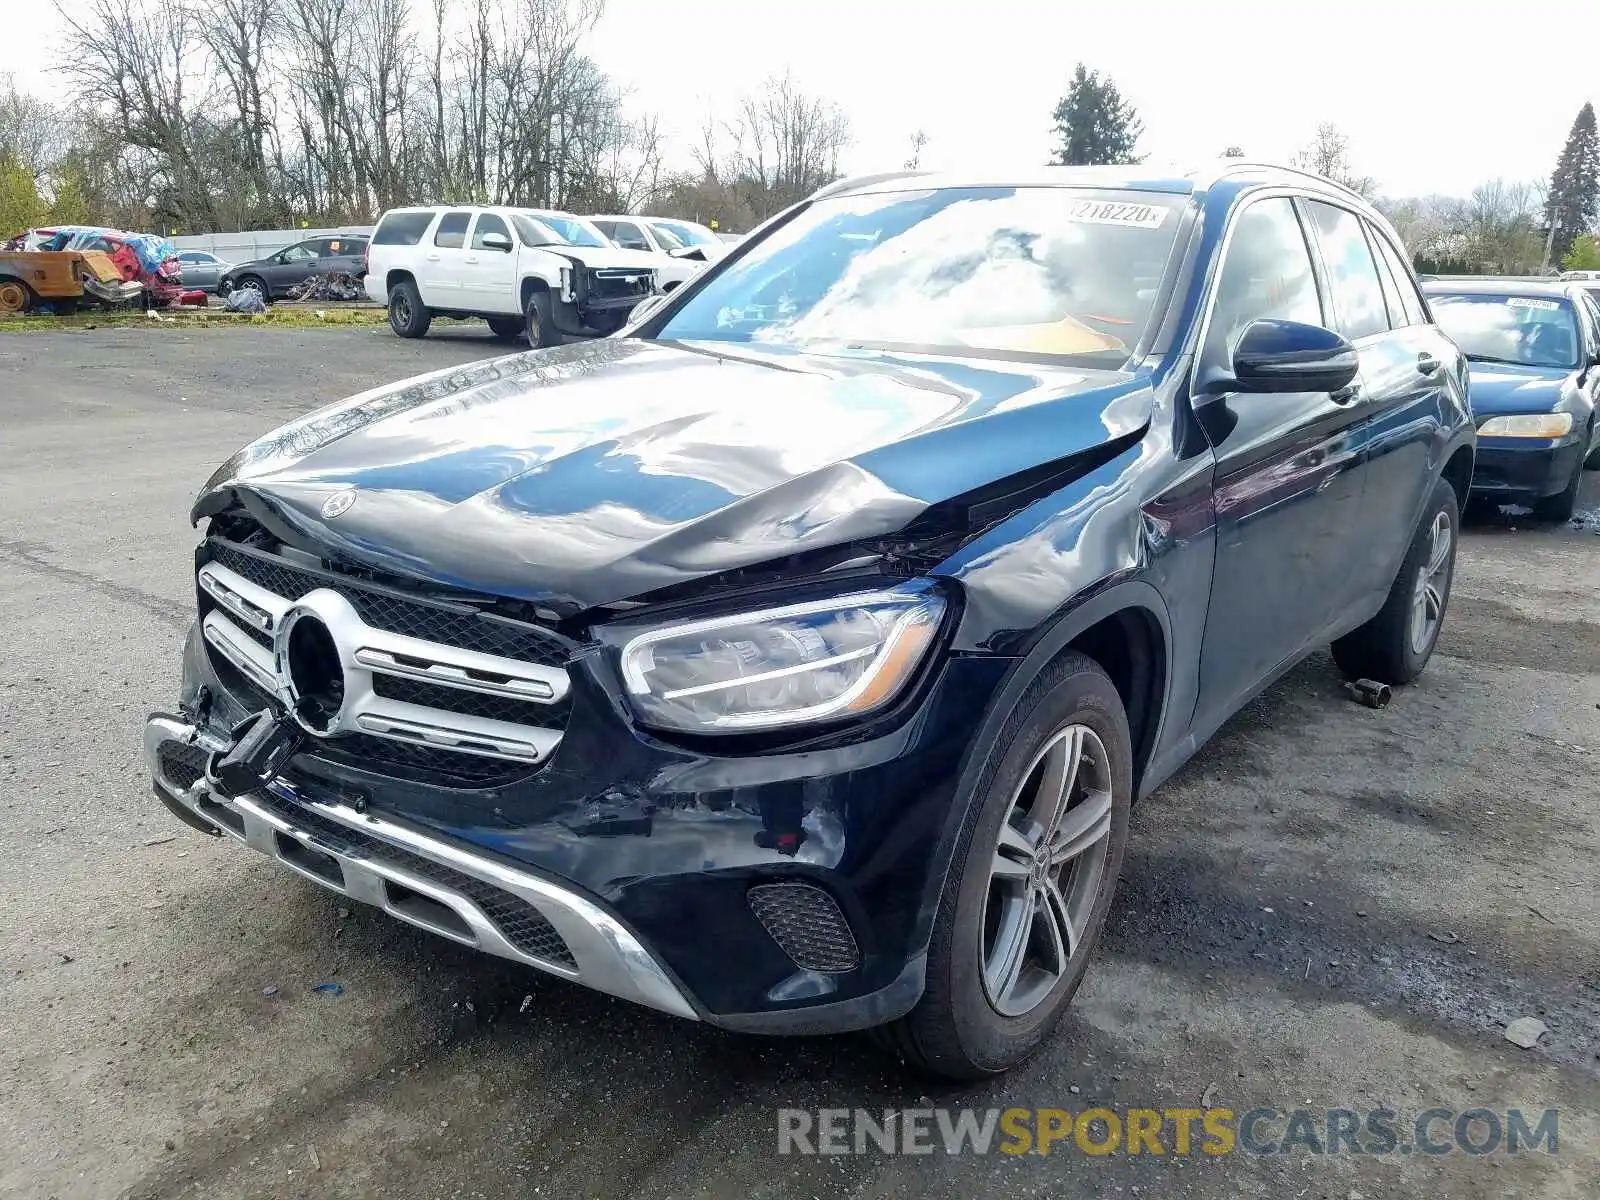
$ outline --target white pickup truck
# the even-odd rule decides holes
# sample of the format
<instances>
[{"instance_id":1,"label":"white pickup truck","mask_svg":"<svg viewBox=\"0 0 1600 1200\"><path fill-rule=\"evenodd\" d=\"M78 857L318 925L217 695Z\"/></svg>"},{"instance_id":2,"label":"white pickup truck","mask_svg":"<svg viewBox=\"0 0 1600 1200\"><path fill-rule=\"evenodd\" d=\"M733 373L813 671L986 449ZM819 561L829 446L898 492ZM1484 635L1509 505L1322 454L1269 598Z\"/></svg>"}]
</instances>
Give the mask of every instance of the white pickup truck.
<instances>
[{"instance_id":1,"label":"white pickup truck","mask_svg":"<svg viewBox=\"0 0 1600 1200\"><path fill-rule=\"evenodd\" d=\"M659 291L655 255L613 247L590 223L569 214L522 208L461 205L401 208L388 211L381 218L369 242L365 288L370 299L387 304L391 328L401 337L423 337L435 316L484 318L498 336L509 339L524 333L534 348L558 344L565 338L607 336L622 326L634 305Z\"/></svg>"}]
</instances>

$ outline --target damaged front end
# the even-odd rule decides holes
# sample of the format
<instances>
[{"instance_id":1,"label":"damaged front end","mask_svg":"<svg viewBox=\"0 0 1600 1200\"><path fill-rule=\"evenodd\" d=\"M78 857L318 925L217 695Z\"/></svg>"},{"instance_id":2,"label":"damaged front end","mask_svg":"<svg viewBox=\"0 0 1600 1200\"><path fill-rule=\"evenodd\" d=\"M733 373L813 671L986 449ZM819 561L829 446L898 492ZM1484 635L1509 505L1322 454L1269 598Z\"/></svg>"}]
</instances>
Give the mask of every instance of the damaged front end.
<instances>
[{"instance_id":1,"label":"damaged front end","mask_svg":"<svg viewBox=\"0 0 1600 1200\"><path fill-rule=\"evenodd\" d=\"M189 825L237 838L317 883L452 939L680 1015L745 1029L854 1028L887 1020L916 1000L925 914L905 903L938 869L938 835L969 739L1009 662L961 636L967 585L944 566L1030 506L1049 505L1132 450L1148 423L1147 394L1124 375L1051 381L1036 411L1016 400L960 427L981 398L930 374L854 372L849 363L765 362L622 342L479 363L314 413L242 452L207 485L194 510L207 532L195 555L197 620L186 648L180 713L152 716L145 741L158 796ZM879 394L884 415L863 432L826 419L805 450L757 445L758 426L783 422L766 408L717 412L717 389L741 396L753 380L814 407ZM693 403L668 397L640 405L628 368L643 365L694 380ZM906 451L907 428L928 447L964 445L932 491ZM704 952L708 936L746 968L731 974ZM1043 415L1048 433L1027 446L1015 428ZM1059 405L1065 382L1099 391Z\"/></svg>"}]
</instances>

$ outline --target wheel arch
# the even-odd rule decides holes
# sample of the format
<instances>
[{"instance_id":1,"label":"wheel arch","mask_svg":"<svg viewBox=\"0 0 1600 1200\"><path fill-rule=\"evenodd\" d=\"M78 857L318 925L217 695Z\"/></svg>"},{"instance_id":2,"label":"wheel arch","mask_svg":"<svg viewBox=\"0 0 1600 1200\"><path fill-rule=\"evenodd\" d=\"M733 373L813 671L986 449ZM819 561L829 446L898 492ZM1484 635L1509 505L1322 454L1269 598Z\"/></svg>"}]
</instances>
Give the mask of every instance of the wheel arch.
<instances>
[{"instance_id":1,"label":"wheel arch","mask_svg":"<svg viewBox=\"0 0 1600 1200\"><path fill-rule=\"evenodd\" d=\"M416 283L415 276L410 270L403 268L393 268L386 273L384 290L385 298L401 283L408 281Z\"/></svg>"},{"instance_id":2,"label":"wheel arch","mask_svg":"<svg viewBox=\"0 0 1600 1200\"><path fill-rule=\"evenodd\" d=\"M1034 681L1063 654L1077 651L1098 662L1111 678L1128 713L1132 738L1134 797L1139 797L1143 775L1160 741L1171 703L1171 626L1165 601L1155 586L1141 580L1123 580L1079 596L1056 615L1025 654L1015 661L996 691L964 759L938 851L937 870L931 871L921 906L915 944L926 947L945 887L949 884L957 848L983 786L997 764L1000 736Z\"/></svg>"},{"instance_id":3,"label":"wheel arch","mask_svg":"<svg viewBox=\"0 0 1600 1200\"><path fill-rule=\"evenodd\" d=\"M1463 442L1454 447L1446 460L1442 473L1442 478L1449 482L1457 497L1458 511L1464 512L1467 505L1474 465L1474 446L1469 442Z\"/></svg>"},{"instance_id":4,"label":"wheel arch","mask_svg":"<svg viewBox=\"0 0 1600 1200\"><path fill-rule=\"evenodd\" d=\"M538 275L528 275L523 277L519 285L519 311L525 311L533 297L536 293L541 292L548 294L552 291L549 281Z\"/></svg>"}]
</instances>

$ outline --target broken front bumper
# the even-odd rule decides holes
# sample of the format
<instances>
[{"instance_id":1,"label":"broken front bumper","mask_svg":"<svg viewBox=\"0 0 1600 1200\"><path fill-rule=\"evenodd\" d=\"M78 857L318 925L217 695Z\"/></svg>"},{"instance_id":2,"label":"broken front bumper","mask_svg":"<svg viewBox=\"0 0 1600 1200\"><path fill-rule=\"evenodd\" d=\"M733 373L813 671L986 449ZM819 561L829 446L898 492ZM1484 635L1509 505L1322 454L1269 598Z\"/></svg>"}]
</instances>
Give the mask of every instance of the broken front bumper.
<instances>
[{"instance_id":1,"label":"broken front bumper","mask_svg":"<svg viewBox=\"0 0 1600 1200\"><path fill-rule=\"evenodd\" d=\"M211 835L229 835L319 884L457 942L680 1017L698 1019L695 1008L665 970L625 926L601 906L567 888L395 822L313 799L281 779L263 791L227 800L207 780L205 735L183 719L156 713L146 723L143 746L157 797L184 822Z\"/></svg>"}]
</instances>

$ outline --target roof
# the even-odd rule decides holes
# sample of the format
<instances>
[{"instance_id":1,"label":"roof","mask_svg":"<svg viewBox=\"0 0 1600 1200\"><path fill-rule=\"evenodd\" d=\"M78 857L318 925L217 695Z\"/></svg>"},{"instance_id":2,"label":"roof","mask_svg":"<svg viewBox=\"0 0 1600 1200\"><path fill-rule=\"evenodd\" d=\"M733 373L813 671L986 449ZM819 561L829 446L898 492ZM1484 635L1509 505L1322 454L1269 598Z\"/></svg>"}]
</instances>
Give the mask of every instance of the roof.
<instances>
[{"instance_id":1,"label":"roof","mask_svg":"<svg viewBox=\"0 0 1600 1200\"><path fill-rule=\"evenodd\" d=\"M813 198L880 191L901 191L934 188L998 187L1017 186L1097 188L1188 195L1224 181L1251 183L1290 183L1350 199L1362 200L1354 191L1324 177L1282 165L1227 159L1188 167L1144 165L1026 167L1009 171L965 172L895 172L840 180L820 190Z\"/></svg>"}]
</instances>

